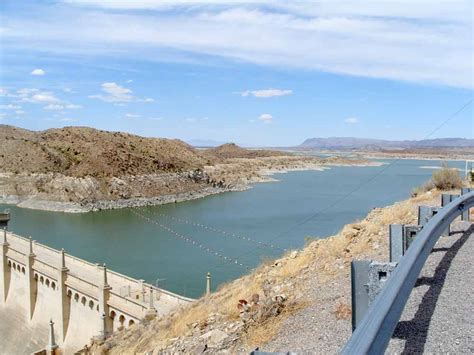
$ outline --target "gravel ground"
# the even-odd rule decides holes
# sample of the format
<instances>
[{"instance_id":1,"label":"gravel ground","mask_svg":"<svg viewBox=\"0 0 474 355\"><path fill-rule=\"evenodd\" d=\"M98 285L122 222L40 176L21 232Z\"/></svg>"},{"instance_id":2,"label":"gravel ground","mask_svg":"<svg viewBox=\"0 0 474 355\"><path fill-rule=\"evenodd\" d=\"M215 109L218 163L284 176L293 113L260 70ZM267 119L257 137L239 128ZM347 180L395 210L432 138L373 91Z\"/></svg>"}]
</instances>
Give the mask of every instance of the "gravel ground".
<instances>
[{"instance_id":1,"label":"gravel ground","mask_svg":"<svg viewBox=\"0 0 474 355\"><path fill-rule=\"evenodd\" d=\"M435 353L474 354L474 305L472 301L474 292L474 264L472 260L472 253L474 249L474 225L466 222L456 222L452 228L453 234L448 237L441 237L422 270L417 285L412 292L393 337L387 350L389 354ZM261 351L290 351L298 353L319 354L337 354L351 335L351 318L336 319L334 312L338 304L350 304L350 282L349 275L336 278L322 287L315 276L306 289L312 304L286 320L277 337L261 347ZM374 260L381 259L374 254Z\"/></svg>"},{"instance_id":2,"label":"gravel ground","mask_svg":"<svg viewBox=\"0 0 474 355\"><path fill-rule=\"evenodd\" d=\"M411 354L416 353L441 354L474 354L474 263L472 258L474 249L474 224L464 223L457 223L453 231L467 231L455 233L449 237L441 237L431 254L410 297L387 350L388 354Z\"/></svg>"}]
</instances>

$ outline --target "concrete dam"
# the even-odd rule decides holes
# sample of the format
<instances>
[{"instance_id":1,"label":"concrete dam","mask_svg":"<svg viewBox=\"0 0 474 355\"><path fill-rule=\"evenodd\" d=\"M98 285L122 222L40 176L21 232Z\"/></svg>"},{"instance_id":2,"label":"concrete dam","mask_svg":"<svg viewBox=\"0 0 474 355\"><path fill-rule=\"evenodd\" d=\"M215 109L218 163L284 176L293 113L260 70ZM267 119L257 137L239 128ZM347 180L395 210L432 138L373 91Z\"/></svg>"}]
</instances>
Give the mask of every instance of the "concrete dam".
<instances>
[{"instance_id":1,"label":"concrete dam","mask_svg":"<svg viewBox=\"0 0 474 355\"><path fill-rule=\"evenodd\" d=\"M0 288L0 353L4 354L31 353L54 350L57 346L66 353L73 353L84 348L92 338L103 339L113 333L130 327L144 319L166 314L175 308L193 301L193 300L153 286L107 269L105 265L93 264L36 242L7 231L5 224L1 232ZM51 345L51 334L55 340Z\"/></svg>"}]
</instances>

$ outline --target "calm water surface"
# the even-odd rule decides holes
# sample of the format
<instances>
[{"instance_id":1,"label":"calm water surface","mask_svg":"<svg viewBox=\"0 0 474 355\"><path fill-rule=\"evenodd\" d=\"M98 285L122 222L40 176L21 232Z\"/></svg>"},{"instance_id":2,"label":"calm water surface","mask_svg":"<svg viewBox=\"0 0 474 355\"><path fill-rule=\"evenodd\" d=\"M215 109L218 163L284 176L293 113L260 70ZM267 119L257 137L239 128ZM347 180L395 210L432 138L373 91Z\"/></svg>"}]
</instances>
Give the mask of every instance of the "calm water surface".
<instances>
[{"instance_id":1,"label":"calm water surface","mask_svg":"<svg viewBox=\"0 0 474 355\"><path fill-rule=\"evenodd\" d=\"M279 182L256 184L252 189L242 192L232 192L187 202L139 209L134 210L167 226L192 241L183 240L153 224L145 221L128 209L96 212L84 214L67 214L20 209L12 206L0 205L0 209L11 208L12 216L9 228L20 235L29 236L54 248L64 248L67 252L92 262L104 262L114 270L155 284L157 279L165 279L159 283L160 287L192 297L197 297L203 293L205 285L205 275L209 270L213 277L214 286L234 279L247 271L243 268L195 246L199 244L227 257L238 258L239 262L253 267L260 263L262 259L276 257L282 253L280 249L273 249L251 242L157 216L159 213L202 224L283 248L295 248L304 246L306 236L323 237L336 233L344 225L365 216L372 208L385 206L408 197L413 187L421 184L431 176L433 170L419 167L424 166L441 166L441 161L401 160L383 160L391 165L378 167L336 167L323 171L309 171L275 175ZM449 166L464 168L464 162L449 162Z\"/></svg>"}]
</instances>

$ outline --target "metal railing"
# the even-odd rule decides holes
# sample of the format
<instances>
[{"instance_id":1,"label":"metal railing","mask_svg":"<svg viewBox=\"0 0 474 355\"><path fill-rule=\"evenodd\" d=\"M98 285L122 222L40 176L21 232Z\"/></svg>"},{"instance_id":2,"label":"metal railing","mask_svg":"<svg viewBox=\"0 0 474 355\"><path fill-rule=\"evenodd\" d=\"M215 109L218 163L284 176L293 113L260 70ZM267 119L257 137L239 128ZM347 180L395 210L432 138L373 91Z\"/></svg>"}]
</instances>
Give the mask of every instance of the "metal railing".
<instances>
[{"instance_id":1,"label":"metal railing","mask_svg":"<svg viewBox=\"0 0 474 355\"><path fill-rule=\"evenodd\" d=\"M469 192L455 199L445 206L424 225L406 253L400 259L399 263L370 307L366 315L357 326L354 332L342 351L343 354L383 354L398 323L406 303L422 269L429 255L439 238L454 219L467 211L474 206L474 192Z\"/></svg>"}]
</instances>

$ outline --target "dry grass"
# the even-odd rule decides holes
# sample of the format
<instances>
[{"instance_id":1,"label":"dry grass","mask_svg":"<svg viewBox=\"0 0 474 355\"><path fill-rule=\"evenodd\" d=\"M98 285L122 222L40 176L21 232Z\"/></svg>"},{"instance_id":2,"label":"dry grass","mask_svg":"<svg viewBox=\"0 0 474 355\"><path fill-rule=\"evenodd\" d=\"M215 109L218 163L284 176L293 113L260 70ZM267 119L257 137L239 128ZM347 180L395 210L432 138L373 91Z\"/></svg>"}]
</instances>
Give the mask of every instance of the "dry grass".
<instances>
[{"instance_id":1,"label":"dry grass","mask_svg":"<svg viewBox=\"0 0 474 355\"><path fill-rule=\"evenodd\" d=\"M352 312L351 306L347 304L342 303L338 303L335 308L333 312L337 320L347 320L351 318Z\"/></svg>"},{"instance_id":2,"label":"dry grass","mask_svg":"<svg viewBox=\"0 0 474 355\"><path fill-rule=\"evenodd\" d=\"M267 319L263 322L252 328L246 333L242 340L243 343L249 348L254 348L261 345L266 343L272 339L279 330L283 321L292 315L305 308L309 304L306 302L301 302L297 303L292 303L288 305L283 310L277 317Z\"/></svg>"}]
</instances>

